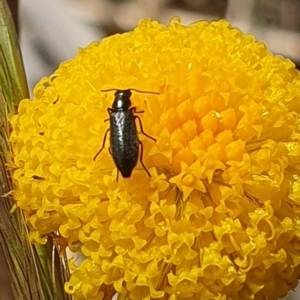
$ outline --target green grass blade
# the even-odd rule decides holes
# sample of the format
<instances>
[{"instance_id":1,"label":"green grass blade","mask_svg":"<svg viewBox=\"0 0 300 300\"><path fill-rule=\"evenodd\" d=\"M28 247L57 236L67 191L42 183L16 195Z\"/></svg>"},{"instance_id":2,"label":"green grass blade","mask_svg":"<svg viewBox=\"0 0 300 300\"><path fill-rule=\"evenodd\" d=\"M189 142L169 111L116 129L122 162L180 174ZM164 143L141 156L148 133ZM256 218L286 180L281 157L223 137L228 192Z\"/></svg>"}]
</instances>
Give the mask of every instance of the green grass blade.
<instances>
[{"instance_id":1,"label":"green grass blade","mask_svg":"<svg viewBox=\"0 0 300 300\"><path fill-rule=\"evenodd\" d=\"M28 97L28 89L26 77L25 72L23 67L22 58L18 42L18 37L16 33L11 15L5 0L0 0L0 42L0 62L1 60L0 69L0 76L1 88L8 105L8 112L15 112L20 100L24 98Z\"/></svg>"}]
</instances>

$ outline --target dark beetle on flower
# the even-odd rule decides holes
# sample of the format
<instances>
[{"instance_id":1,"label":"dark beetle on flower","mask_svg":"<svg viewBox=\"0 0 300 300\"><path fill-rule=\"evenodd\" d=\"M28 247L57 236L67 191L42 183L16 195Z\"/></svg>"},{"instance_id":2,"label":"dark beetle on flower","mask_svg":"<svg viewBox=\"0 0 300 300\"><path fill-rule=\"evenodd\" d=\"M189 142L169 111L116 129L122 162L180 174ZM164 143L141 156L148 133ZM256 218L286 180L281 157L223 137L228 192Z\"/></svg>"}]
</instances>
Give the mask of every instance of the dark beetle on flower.
<instances>
[{"instance_id":1,"label":"dark beetle on flower","mask_svg":"<svg viewBox=\"0 0 300 300\"><path fill-rule=\"evenodd\" d=\"M137 163L139 155L139 145L140 147L140 162L150 178L151 176L143 162L143 143L138 139L137 129L135 121L137 118L141 129L141 133L150 139L156 141L155 139L147 134L143 130L142 123L140 117L134 114L142 113L145 111L136 111L136 107L131 107L132 104L130 98L132 94L131 91L143 93L159 94L158 93L152 92L141 91L134 89L119 90L117 89L109 89L107 90L102 90L102 92L116 91L114 101L111 108L107 109L110 117L104 121L110 121L110 128L105 133L101 149L98 151L94 157L94 161L104 148L108 132L110 131L110 144L109 151L118 170L117 177L117 182L118 180L119 170L124 178L129 178L133 170Z\"/></svg>"}]
</instances>

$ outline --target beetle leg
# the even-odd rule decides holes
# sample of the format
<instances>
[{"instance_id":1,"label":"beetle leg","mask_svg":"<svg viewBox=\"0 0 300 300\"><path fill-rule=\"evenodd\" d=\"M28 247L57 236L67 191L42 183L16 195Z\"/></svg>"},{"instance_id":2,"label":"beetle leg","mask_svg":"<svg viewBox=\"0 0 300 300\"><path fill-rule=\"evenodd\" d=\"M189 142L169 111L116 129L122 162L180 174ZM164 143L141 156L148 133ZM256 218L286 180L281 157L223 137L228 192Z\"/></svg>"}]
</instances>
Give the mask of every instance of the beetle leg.
<instances>
[{"instance_id":1,"label":"beetle leg","mask_svg":"<svg viewBox=\"0 0 300 300\"><path fill-rule=\"evenodd\" d=\"M143 162L143 146L142 142L138 140L139 143L141 148L140 161L140 162L144 169L147 173L150 178L151 176L149 172Z\"/></svg>"},{"instance_id":2,"label":"beetle leg","mask_svg":"<svg viewBox=\"0 0 300 300\"><path fill-rule=\"evenodd\" d=\"M134 116L136 120L137 119L138 119L141 130L142 135L143 134L150 139L154 141L156 141L156 139L147 134L143 131L143 128L141 120L139 116Z\"/></svg>"},{"instance_id":3,"label":"beetle leg","mask_svg":"<svg viewBox=\"0 0 300 300\"><path fill-rule=\"evenodd\" d=\"M119 169L117 169L116 183L117 182L118 182L119 173ZM111 154L112 157L112 152L110 147L108 149L110 154Z\"/></svg>"},{"instance_id":4,"label":"beetle leg","mask_svg":"<svg viewBox=\"0 0 300 300\"><path fill-rule=\"evenodd\" d=\"M104 136L103 143L101 148L96 154L93 159L95 162L96 159L103 149L104 149L107 136L107 135L110 130L111 129L107 129L107 130Z\"/></svg>"},{"instance_id":5,"label":"beetle leg","mask_svg":"<svg viewBox=\"0 0 300 300\"><path fill-rule=\"evenodd\" d=\"M140 111L136 111L136 107L132 107L130 110L134 113L144 113L144 110Z\"/></svg>"}]
</instances>

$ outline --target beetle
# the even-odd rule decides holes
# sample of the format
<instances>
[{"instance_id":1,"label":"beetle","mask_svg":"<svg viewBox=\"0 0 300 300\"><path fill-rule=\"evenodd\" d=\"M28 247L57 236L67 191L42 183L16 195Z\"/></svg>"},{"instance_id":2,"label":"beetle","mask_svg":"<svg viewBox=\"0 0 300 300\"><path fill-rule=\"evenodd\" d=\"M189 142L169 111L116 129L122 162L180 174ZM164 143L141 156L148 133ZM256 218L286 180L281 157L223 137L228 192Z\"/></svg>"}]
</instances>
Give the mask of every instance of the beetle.
<instances>
[{"instance_id":1,"label":"beetle","mask_svg":"<svg viewBox=\"0 0 300 300\"><path fill-rule=\"evenodd\" d=\"M123 178L129 178L137 163L140 154L140 162L149 177L152 177L143 162L143 145L138 136L136 122L134 121L138 120L142 134L155 142L157 140L144 132L141 120L136 114L144 113L144 111L137 111L136 107L132 106L131 100L132 90L140 93L159 94L155 92L142 91L135 89L127 89L123 90L115 89L100 90L103 92L115 91L112 107L107 109L109 116L104 122L110 121L110 126L105 133L102 146L93 159L95 160L105 147L106 140L108 132L110 132L110 144L109 151L118 170L117 175L117 182L119 173L120 171ZM140 153L139 152L139 146L140 148Z\"/></svg>"}]
</instances>

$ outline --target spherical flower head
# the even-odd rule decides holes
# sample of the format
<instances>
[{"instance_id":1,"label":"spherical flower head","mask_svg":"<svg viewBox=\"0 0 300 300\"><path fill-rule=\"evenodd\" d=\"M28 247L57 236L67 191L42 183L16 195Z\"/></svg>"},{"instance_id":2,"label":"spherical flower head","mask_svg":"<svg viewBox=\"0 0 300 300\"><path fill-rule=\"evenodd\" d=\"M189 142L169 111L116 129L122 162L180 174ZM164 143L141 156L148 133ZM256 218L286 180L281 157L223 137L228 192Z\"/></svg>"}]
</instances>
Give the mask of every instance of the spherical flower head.
<instances>
[{"instance_id":1,"label":"spherical flower head","mask_svg":"<svg viewBox=\"0 0 300 300\"><path fill-rule=\"evenodd\" d=\"M110 37L81 49L75 58L61 64L53 75L40 81L35 88L33 101L26 99L20 103L18 114L11 118L14 159L15 204L23 210L30 228L32 241L41 242L53 231L58 231L74 252L79 251L86 257L81 263L71 262L73 274L64 288L77 299L108 299L117 291L120 299L189 299L242 300L251 299L278 299L296 286L300 273L300 146L299 142L300 76L291 61L273 55L250 35L245 35L225 21L211 22L198 22L185 27L178 19L173 19L167 27L151 20L142 20L134 31ZM104 89L131 89L160 93L149 94L132 91L131 101L141 121L142 129L137 119L138 137L143 147L143 158L140 144L138 162L130 178L116 180L117 170L108 149L112 130L107 109L112 107L115 92L103 92ZM110 128L104 150L93 160L103 143L105 132ZM142 131L157 140L150 140Z\"/></svg>"}]
</instances>

